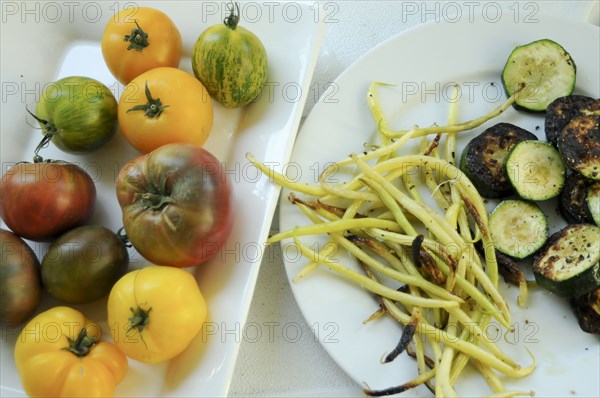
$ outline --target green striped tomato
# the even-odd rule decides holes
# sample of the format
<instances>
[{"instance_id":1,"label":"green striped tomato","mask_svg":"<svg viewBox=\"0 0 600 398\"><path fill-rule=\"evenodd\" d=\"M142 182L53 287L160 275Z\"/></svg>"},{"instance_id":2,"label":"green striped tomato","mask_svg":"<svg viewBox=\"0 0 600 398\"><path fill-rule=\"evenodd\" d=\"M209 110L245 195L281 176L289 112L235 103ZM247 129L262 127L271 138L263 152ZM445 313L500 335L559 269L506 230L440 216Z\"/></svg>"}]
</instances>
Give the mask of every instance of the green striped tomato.
<instances>
[{"instance_id":1,"label":"green striped tomato","mask_svg":"<svg viewBox=\"0 0 600 398\"><path fill-rule=\"evenodd\" d=\"M239 11L235 14L232 6L230 15L225 19L224 24L215 25L207 29L200 35L195 44L192 57L192 65L195 76L202 82L213 98L228 108L236 108L246 105L258 97L266 81L268 61L266 51L260 39L250 31L238 25L239 19Z\"/></svg>"},{"instance_id":2,"label":"green striped tomato","mask_svg":"<svg viewBox=\"0 0 600 398\"><path fill-rule=\"evenodd\" d=\"M116 129L117 121L117 102L112 92L99 81L87 77L71 76L59 80L46 86L37 105L35 116L42 128L42 132L52 143L65 152L74 153L85 153L95 151L105 144L113 135Z\"/></svg>"}]
</instances>

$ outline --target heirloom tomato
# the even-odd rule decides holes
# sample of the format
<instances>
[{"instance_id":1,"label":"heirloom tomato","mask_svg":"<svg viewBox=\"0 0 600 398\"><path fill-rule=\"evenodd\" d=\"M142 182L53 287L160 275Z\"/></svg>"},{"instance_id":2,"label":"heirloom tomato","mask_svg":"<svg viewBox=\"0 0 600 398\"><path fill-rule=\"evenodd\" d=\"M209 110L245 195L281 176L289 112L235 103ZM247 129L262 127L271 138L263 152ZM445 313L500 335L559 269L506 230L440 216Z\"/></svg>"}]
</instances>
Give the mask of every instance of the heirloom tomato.
<instances>
[{"instance_id":1,"label":"heirloom tomato","mask_svg":"<svg viewBox=\"0 0 600 398\"><path fill-rule=\"evenodd\" d=\"M181 269L162 266L148 266L141 269L130 272L117 281L110 293L108 301L108 322L113 340L128 357L146 363L159 363L170 359L182 352L199 332L207 315L207 305L194 277L189 273Z\"/></svg>"},{"instance_id":2,"label":"heirloom tomato","mask_svg":"<svg viewBox=\"0 0 600 398\"><path fill-rule=\"evenodd\" d=\"M55 237L72 228L86 223L91 217L94 210L96 198L96 189L93 180L83 169L74 164L65 162L56 161L32 163L21 162L8 169L0 182L0 215L8 227L16 234L27 239L36 240L47 240Z\"/></svg>"},{"instance_id":3,"label":"heirloom tomato","mask_svg":"<svg viewBox=\"0 0 600 398\"><path fill-rule=\"evenodd\" d=\"M43 285L52 296L63 302L71 304L81 304L97 300L108 295L113 285L126 271L129 264L129 256L124 243L117 235L107 228L97 225L86 225L71 230L62 235L52 242L42 260L41 267L41 273Z\"/></svg>"},{"instance_id":4,"label":"heirloom tomato","mask_svg":"<svg viewBox=\"0 0 600 398\"><path fill-rule=\"evenodd\" d=\"M203 145L212 130L213 122L213 107L211 99L204 86L190 74L179 69L167 67L153 69L137 77L126 86L120 98L118 108L118 119L121 131L130 144L142 153L147 153L165 144L182 142L198 145Z\"/></svg>"},{"instance_id":5,"label":"heirloom tomato","mask_svg":"<svg viewBox=\"0 0 600 398\"><path fill-rule=\"evenodd\" d=\"M266 51L260 39L252 32L239 25L239 8L236 3L237 14L232 5L230 14L222 24L212 26L206 29L198 38L193 49L192 60L192 66L194 74L206 87L211 96L228 108L236 108L246 105L257 98L266 82L268 70L268 60Z\"/></svg>"},{"instance_id":6,"label":"heirloom tomato","mask_svg":"<svg viewBox=\"0 0 600 398\"><path fill-rule=\"evenodd\" d=\"M189 144L170 144L161 147L147 155L142 155L123 166L119 174L116 188L118 201L122 209L124 229L129 240L136 250L145 258L154 264L181 267L193 266L203 263L218 252L229 235L232 228L234 217L232 188L223 166L211 153L200 147Z\"/></svg>"},{"instance_id":7,"label":"heirloom tomato","mask_svg":"<svg viewBox=\"0 0 600 398\"><path fill-rule=\"evenodd\" d=\"M0 229L0 323L19 326L33 313L40 303L42 298L42 290L39 266L39 262L34 252L21 238L9 231Z\"/></svg>"},{"instance_id":8,"label":"heirloom tomato","mask_svg":"<svg viewBox=\"0 0 600 398\"><path fill-rule=\"evenodd\" d=\"M86 319L82 313L69 307L58 306L41 313L24 326L16 342L14 355L16 367L25 391L31 397L109 397L114 395L116 387L126 375L128 368L127 358L114 344L100 340L102 333L99 325Z\"/></svg>"},{"instance_id":9,"label":"heirloom tomato","mask_svg":"<svg viewBox=\"0 0 600 398\"><path fill-rule=\"evenodd\" d=\"M46 86L43 91L34 116L41 126L44 137L35 154L49 140L60 149L66 152L78 154L91 152L97 150L113 137L117 124L117 102L112 92L103 83L87 77L71 76L59 80Z\"/></svg>"},{"instance_id":10,"label":"heirloom tomato","mask_svg":"<svg viewBox=\"0 0 600 398\"><path fill-rule=\"evenodd\" d=\"M127 84L136 77L149 70L163 66L178 67L182 53L182 40L180 32L172 20L165 14L159 10L147 7L139 7L135 6L125 8L110 19L105 28L101 43L101 48L105 62L112 74L123 84Z\"/></svg>"}]
</instances>

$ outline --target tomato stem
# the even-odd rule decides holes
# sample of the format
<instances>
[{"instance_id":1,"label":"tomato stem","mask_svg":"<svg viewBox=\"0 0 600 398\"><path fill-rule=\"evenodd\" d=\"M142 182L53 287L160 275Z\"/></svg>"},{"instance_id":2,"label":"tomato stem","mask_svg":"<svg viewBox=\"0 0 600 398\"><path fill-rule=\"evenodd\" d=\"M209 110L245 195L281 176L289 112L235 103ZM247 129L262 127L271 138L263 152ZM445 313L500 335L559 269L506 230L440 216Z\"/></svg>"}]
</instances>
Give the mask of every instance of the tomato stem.
<instances>
[{"instance_id":1,"label":"tomato stem","mask_svg":"<svg viewBox=\"0 0 600 398\"><path fill-rule=\"evenodd\" d=\"M136 51L140 52L150 44L148 40L149 34L143 31L139 24L137 20L134 20L136 27L132 29L131 35L125 35L123 40L130 43L127 48L128 51L132 49Z\"/></svg>"},{"instance_id":2,"label":"tomato stem","mask_svg":"<svg viewBox=\"0 0 600 398\"><path fill-rule=\"evenodd\" d=\"M170 105L163 105L159 98L154 99L151 94L147 83L146 81L145 88L145 93L148 103L141 105L137 105L127 110L127 112L134 111L143 110L145 115L150 118L158 117L162 113L164 109Z\"/></svg>"},{"instance_id":3,"label":"tomato stem","mask_svg":"<svg viewBox=\"0 0 600 398\"><path fill-rule=\"evenodd\" d=\"M89 336L88 337L86 328L84 326L81 330L77 338L73 339L69 337L67 337L69 344L68 346L63 348L63 349L71 352L77 356L80 357L86 356L90 351L91 349L98 341L95 337Z\"/></svg>"},{"instance_id":4,"label":"tomato stem","mask_svg":"<svg viewBox=\"0 0 600 398\"><path fill-rule=\"evenodd\" d=\"M39 144L36 147L34 151L34 155L33 159L35 163L43 162L44 160L38 153L43 148L47 147L53 136L59 133L54 123L40 118L31 112L26 105L26 111L37 121L42 125L43 137Z\"/></svg>"},{"instance_id":5,"label":"tomato stem","mask_svg":"<svg viewBox=\"0 0 600 398\"><path fill-rule=\"evenodd\" d=\"M229 7L230 15L225 18L223 22L229 29L234 30L235 30L239 22L240 17L239 4L240 3L235 3L232 1L230 6Z\"/></svg>"}]
</instances>

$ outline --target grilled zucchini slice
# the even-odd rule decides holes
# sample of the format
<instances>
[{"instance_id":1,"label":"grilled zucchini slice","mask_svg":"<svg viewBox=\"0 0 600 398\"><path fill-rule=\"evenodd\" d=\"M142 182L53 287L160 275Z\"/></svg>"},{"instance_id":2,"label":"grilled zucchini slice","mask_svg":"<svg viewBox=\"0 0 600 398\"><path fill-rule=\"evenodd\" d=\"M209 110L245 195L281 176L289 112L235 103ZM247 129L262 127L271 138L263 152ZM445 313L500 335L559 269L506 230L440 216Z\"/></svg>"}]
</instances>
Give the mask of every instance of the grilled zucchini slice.
<instances>
[{"instance_id":1,"label":"grilled zucchini slice","mask_svg":"<svg viewBox=\"0 0 600 398\"><path fill-rule=\"evenodd\" d=\"M545 200L552 198L559 195L564 185L566 169L560 154L557 149L547 142L535 141L523 141L516 145L510 153L506 162L506 166L508 177L512 185L521 198L534 201Z\"/></svg>"},{"instance_id":2,"label":"grilled zucchini slice","mask_svg":"<svg viewBox=\"0 0 600 398\"><path fill-rule=\"evenodd\" d=\"M582 296L576 298L570 299L570 304L577 319L580 327L585 332L595 334L600 334L600 287Z\"/></svg>"},{"instance_id":3,"label":"grilled zucchini slice","mask_svg":"<svg viewBox=\"0 0 600 398\"><path fill-rule=\"evenodd\" d=\"M544 128L547 141L556 146L561 132L571 119L581 114L588 114L600 111L600 100L585 96L579 95L571 95L558 98L547 107L546 112Z\"/></svg>"},{"instance_id":4,"label":"grilled zucchini slice","mask_svg":"<svg viewBox=\"0 0 600 398\"><path fill-rule=\"evenodd\" d=\"M567 166L572 170L581 174L587 178L600 181L600 112L579 115L570 120L561 133L557 142L557 146Z\"/></svg>"},{"instance_id":5,"label":"grilled zucchini slice","mask_svg":"<svg viewBox=\"0 0 600 398\"><path fill-rule=\"evenodd\" d=\"M490 127L474 138L467 144L462 153L459 167L473 183L481 195L487 198L502 198L513 194L513 189L506 172L506 161L511 150L520 142L527 140L537 140L536 136L528 131L509 123L499 123Z\"/></svg>"},{"instance_id":6,"label":"grilled zucchini slice","mask_svg":"<svg viewBox=\"0 0 600 398\"><path fill-rule=\"evenodd\" d=\"M594 223L598 226L600 226L600 183L596 182L589 187L587 191L586 200L589 212Z\"/></svg>"},{"instance_id":7,"label":"grilled zucchini slice","mask_svg":"<svg viewBox=\"0 0 600 398\"><path fill-rule=\"evenodd\" d=\"M588 202L588 193L591 185L591 181L577 173L570 173L566 178L565 184L559 196L558 207L560 212L568 223L574 224L581 223L594 223Z\"/></svg>"},{"instance_id":8,"label":"grilled zucchini slice","mask_svg":"<svg viewBox=\"0 0 600 398\"><path fill-rule=\"evenodd\" d=\"M560 44L548 39L542 39L515 48L509 56L502 72L502 80L506 93L510 97L522 87L525 86L517 95L515 106L531 111L538 112L545 111L550 103L560 97L569 95L573 92L576 81L576 65L570 55Z\"/></svg>"},{"instance_id":9,"label":"grilled zucchini slice","mask_svg":"<svg viewBox=\"0 0 600 398\"><path fill-rule=\"evenodd\" d=\"M550 237L547 243L537 256L533 264L533 271L537 284L561 297L570 298L581 296L590 292L600 286L600 246L599 242L600 228L591 224L571 224Z\"/></svg>"},{"instance_id":10,"label":"grilled zucchini slice","mask_svg":"<svg viewBox=\"0 0 600 398\"><path fill-rule=\"evenodd\" d=\"M548 238L548 226L546 217L537 204L521 200L504 200L498 204L496 208L492 211L489 217L489 230L496 250L506 255L516 259L523 259L537 252L544 244Z\"/></svg>"}]
</instances>

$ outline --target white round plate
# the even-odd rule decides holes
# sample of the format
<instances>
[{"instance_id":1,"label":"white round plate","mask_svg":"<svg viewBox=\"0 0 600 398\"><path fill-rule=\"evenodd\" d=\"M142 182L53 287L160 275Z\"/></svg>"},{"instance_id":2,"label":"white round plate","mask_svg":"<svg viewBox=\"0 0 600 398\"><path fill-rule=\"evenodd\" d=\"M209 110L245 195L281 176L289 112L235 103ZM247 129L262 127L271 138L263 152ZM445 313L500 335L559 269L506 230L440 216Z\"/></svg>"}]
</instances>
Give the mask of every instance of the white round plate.
<instances>
[{"instance_id":1,"label":"white round plate","mask_svg":"<svg viewBox=\"0 0 600 398\"><path fill-rule=\"evenodd\" d=\"M396 84L378 89L384 111L394 129L406 129L416 125L446 124L453 86L457 83L461 86L457 120L462 121L486 114L506 100L500 81L500 74L510 52L515 46L544 38L550 38L562 44L571 54L577 65L577 92L596 97L600 96L599 27L571 21L541 16L534 21L515 22L511 17L496 21L461 19L455 23L429 23L403 33L376 47L348 69L333 83L306 120L298 136L287 172L289 177L315 184L318 175L329 162L341 159L354 152L362 152L364 142L376 142L375 127L366 100L368 85L374 81ZM401 328L389 317L362 324L379 306L378 301L366 291L321 267L298 282L291 281L307 262L294 251L292 242L284 241L282 245L286 267L294 295L310 327L335 361L357 382L375 390L405 383L416 375L416 362L405 355L388 364L381 364L381 357L393 349L399 340ZM516 305L517 288L501 284L513 314L511 333L492 325L484 331L518 362L525 366L531 365L530 351L537 361L536 371L525 379L505 379L506 388L535 392L538 397L563 396L600 396L600 347L598 337L581 332L567 302L537 288L531 288L527 309ZM514 123L545 139L543 115L520 112L511 108L499 117L470 132L462 133L458 140L459 152L468 140L496 122L503 121ZM310 223L287 200L287 193L283 192L280 204L280 230ZM491 392L479 375L467 372L456 387L460 395L481 396ZM542 205L549 217L552 232L565 224L556 211L555 203L551 201ZM404 394L410 396L431 396L427 388L421 387ZM339 261L348 266L357 266L340 252ZM316 238L306 241L315 248L327 241Z\"/></svg>"}]
</instances>

